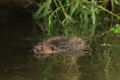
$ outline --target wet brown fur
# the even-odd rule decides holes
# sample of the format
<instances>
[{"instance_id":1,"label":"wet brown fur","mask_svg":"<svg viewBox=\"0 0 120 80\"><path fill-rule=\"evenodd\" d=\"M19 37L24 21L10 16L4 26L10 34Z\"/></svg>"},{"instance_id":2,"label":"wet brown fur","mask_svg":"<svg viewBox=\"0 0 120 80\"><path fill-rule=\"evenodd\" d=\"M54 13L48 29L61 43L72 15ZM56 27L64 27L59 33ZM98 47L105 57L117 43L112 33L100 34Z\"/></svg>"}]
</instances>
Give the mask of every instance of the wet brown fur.
<instances>
[{"instance_id":1,"label":"wet brown fur","mask_svg":"<svg viewBox=\"0 0 120 80\"><path fill-rule=\"evenodd\" d=\"M39 55L40 54L51 55L56 54L54 55L65 53L70 53L82 50L84 48L85 44L85 43L84 39L75 37L70 38L62 37L55 37L51 38L44 42L40 43L38 43L38 44L34 46L33 51L34 53Z\"/></svg>"}]
</instances>

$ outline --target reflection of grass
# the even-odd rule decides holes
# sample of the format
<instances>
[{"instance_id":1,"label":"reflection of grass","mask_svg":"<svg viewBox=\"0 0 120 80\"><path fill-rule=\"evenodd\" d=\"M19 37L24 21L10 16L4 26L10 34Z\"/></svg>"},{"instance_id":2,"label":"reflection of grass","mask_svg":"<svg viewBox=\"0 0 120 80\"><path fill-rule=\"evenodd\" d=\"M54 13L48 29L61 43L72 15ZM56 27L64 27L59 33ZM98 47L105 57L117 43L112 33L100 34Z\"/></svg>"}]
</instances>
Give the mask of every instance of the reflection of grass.
<instances>
[{"instance_id":1,"label":"reflection of grass","mask_svg":"<svg viewBox=\"0 0 120 80\"><path fill-rule=\"evenodd\" d=\"M111 61L111 58L110 53L111 49L110 49L105 53L103 53L107 55L105 56L106 58L106 63L104 71L105 71L105 76L106 80L109 80L109 75L110 77L109 73L109 69Z\"/></svg>"}]
</instances>

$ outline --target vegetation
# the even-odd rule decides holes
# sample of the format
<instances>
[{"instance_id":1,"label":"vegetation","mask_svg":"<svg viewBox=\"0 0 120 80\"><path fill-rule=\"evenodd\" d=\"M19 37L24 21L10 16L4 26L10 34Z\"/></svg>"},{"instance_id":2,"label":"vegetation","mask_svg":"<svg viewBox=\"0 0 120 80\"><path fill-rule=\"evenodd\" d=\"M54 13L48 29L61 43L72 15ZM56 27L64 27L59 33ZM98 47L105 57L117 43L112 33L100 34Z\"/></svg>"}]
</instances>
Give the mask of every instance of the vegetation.
<instances>
[{"instance_id":1,"label":"vegetation","mask_svg":"<svg viewBox=\"0 0 120 80\"><path fill-rule=\"evenodd\" d=\"M47 35L52 35L59 34L67 36L73 35L77 36L82 35L88 35L93 36L97 33L100 33L107 30L110 30L110 28L114 27L115 24L119 24L120 16L120 11L119 6L120 8L120 4L119 0L63 0L41 0L40 4L39 2L38 4L39 8L38 10L33 16L35 20L38 24L44 33L44 31L46 31L48 32Z\"/></svg>"},{"instance_id":2,"label":"vegetation","mask_svg":"<svg viewBox=\"0 0 120 80\"><path fill-rule=\"evenodd\" d=\"M109 30L112 32L115 33L120 33L120 24L117 24Z\"/></svg>"}]
</instances>

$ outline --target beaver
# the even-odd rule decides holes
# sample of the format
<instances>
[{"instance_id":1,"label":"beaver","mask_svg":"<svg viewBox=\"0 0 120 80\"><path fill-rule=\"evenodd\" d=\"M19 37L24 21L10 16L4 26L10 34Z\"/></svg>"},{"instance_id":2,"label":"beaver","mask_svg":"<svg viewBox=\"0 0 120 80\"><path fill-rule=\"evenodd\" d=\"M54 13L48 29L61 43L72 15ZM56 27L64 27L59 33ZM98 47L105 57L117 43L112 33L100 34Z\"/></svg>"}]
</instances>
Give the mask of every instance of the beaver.
<instances>
[{"instance_id":1,"label":"beaver","mask_svg":"<svg viewBox=\"0 0 120 80\"><path fill-rule=\"evenodd\" d=\"M61 37L53 37L41 43L40 41L37 45L34 46L33 51L35 54L40 55L40 54L47 55L56 55L66 53L71 53L79 51L83 49L85 45L85 40L83 38L71 37L73 38Z\"/></svg>"}]
</instances>

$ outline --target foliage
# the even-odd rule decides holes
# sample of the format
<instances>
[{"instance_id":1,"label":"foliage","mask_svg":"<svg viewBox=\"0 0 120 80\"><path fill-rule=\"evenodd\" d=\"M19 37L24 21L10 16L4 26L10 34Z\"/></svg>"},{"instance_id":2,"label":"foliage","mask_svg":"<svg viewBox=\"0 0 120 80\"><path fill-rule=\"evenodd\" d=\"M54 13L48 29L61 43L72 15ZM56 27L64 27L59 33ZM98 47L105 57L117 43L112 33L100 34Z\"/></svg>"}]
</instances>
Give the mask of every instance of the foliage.
<instances>
[{"instance_id":1,"label":"foliage","mask_svg":"<svg viewBox=\"0 0 120 80\"><path fill-rule=\"evenodd\" d=\"M120 33L120 24L117 24L111 28L110 29L111 32L116 33Z\"/></svg>"},{"instance_id":2,"label":"foliage","mask_svg":"<svg viewBox=\"0 0 120 80\"><path fill-rule=\"evenodd\" d=\"M55 35L60 34L58 35L72 36L87 35L94 36L97 32L98 30L102 31L103 29L107 29L106 27L108 26L113 26L113 19L117 20L116 21L120 19L119 13L114 13L116 8L116 10L120 10L115 6L120 6L119 1L120 0L45 0L41 0L40 3L38 3L39 8L37 12L33 15L34 18L39 25L42 30L48 31L48 35ZM110 10L109 8L110 6ZM109 24L110 22L110 25Z\"/></svg>"}]
</instances>

